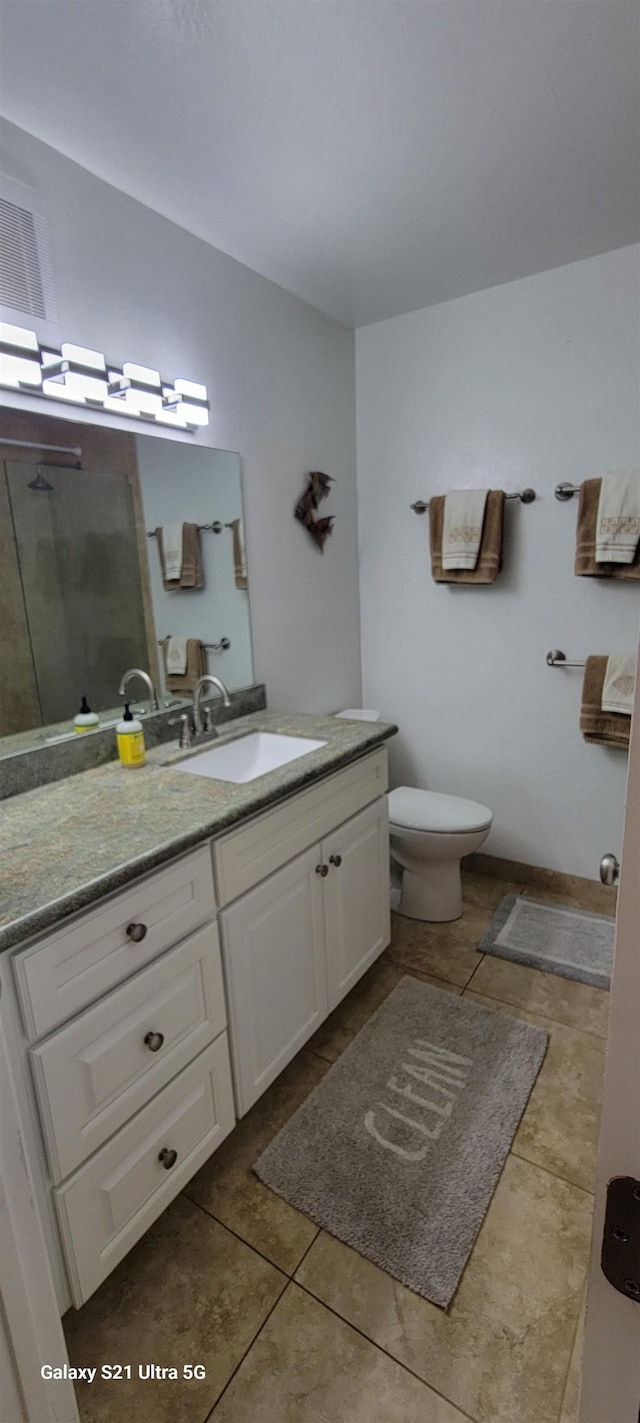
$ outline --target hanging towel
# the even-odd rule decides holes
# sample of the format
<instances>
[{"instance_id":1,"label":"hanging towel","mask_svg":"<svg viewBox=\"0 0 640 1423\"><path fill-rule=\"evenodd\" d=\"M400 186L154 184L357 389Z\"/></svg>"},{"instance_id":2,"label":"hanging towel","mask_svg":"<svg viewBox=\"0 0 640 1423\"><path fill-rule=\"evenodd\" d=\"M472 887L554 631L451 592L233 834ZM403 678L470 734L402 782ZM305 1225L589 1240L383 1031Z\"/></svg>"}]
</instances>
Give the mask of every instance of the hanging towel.
<instances>
[{"instance_id":1,"label":"hanging towel","mask_svg":"<svg viewBox=\"0 0 640 1423\"><path fill-rule=\"evenodd\" d=\"M636 678L637 659L635 655L613 655L608 657L604 680L601 705L603 711L614 712L630 717L633 712Z\"/></svg>"},{"instance_id":2,"label":"hanging towel","mask_svg":"<svg viewBox=\"0 0 640 1423\"><path fill-rule=\"evenodd\" d=\"M601 488L602 481L598 478L587 479L582 485L580 492L576 534L576 552L574 570L576 576L605 577L617 580L640 580L640 543L639 541L632 563L606 562L596 562L596 531ZM640 475L636 473L635 477L640 480Z\"/></svg>"},{"instance_id":3,"label":"hanging towel","mask_svg":"<svg viewBox=\"0 0 640 1423\"><path fill-rule=\"evenodd\" d=\"M156 531L164 588L168 591L186 588L202 588L204 584L201 561L199 534L198 524L193 523L166 525ZM181 529L180 562L179 571L176 572L177 562L175 555L175 531ZM168 561L168 550L171 555Z\"/></svg>"},{"instance_id":4,"label":"hanging towel","mask_svg":"<svg viewBox=\"0 0 640 1423\"><path fill-rule=\"evenodd\" d=\"M167 690L180 693L193 692L198 680L206 671L206 657L205 650L200 640L191 638L186 639L169 637L164 639L162 645L165 667L165 675ZM186 642L186 654L185 669L183 673L177 673L170 668L168 660L169 646L171 642L176 643Z\"/></svg>"},{"instance_id":5,"label":"hanging towel","mask_svg":"<svg viewBox=\"0 0 640 1423\"><path fill-rule=\"evenodd\" d=\"M187 647L188 641L187 637L169 636L165 641L165 664L167 672L173 675L183 676L187 669Z\"/></svg>"},{"instance_id":6,"label":"hanging towel","mask_svg":"<svg viewBox=\"0 0 640 1423\"><path fill-rule=\"evenodd\" d=\"M182 574L183 552L183 522L165 524L158 535L161 539L163 570L163 575L165 582L179 582Z\"/></svg>"},{"instance_id":7,"label":"hanging towel","mask_svg":"<svg viewBox=\"0 0 640 1423\"><path fill-rule=\"evenodd\" d=\"M244 539L243 521L239 518L232 521L233 554L235 587L239 589L248 589L248 580L246 554Z\"/></svg>"},{"instance_id":8,"label":"hanging towel","mask_svg":"<svg viewBox=\"0 0 640 1423\"><path fill-rule=\"evenodd\" d=\"M432 497L429 504L430 548L432 577L436 583L455 583L475 585L492 585L502 567L505 494L499 490L490 490L487 495L485 513L478 558L474 569L444 569L442 557L444 522L445 496Z\"/></svg>"},{"instance_id":9,"label":"hanging towel","mask_svg":"<svg viewBox=\"0 0 640 1423\"><path fill-rule=\"evenodd\" d=\"M633 563L640 539L640 471L605 474L601 481L596 530L596 561L620 563L627 565Z\"/></svg>"},{"instance_id":10,"label":"hanging towel","mask_svg":"<svg viewBox=\"0 0 640 1423\"><path fill-rule=\"evenodd\" d=\"M449 492L445 497L442 544L442 570L466 569L475 570L479 556L488 490L470 490Z\"/></svg>"},{"instance_id":11,"label":"hanging towel","mask_svg":"<svg viewBox=\"0 0 640 1423\"><path fill-rule=\"evenodd\" d=\"M625 749L629 747L630 731L630 717L617 712L604 711L602 707L603 690L608 660L607 656L592 656L587 658L583 683L580 717L580 730L585 740L590 743Z\"/></svg>"}]
</instances>

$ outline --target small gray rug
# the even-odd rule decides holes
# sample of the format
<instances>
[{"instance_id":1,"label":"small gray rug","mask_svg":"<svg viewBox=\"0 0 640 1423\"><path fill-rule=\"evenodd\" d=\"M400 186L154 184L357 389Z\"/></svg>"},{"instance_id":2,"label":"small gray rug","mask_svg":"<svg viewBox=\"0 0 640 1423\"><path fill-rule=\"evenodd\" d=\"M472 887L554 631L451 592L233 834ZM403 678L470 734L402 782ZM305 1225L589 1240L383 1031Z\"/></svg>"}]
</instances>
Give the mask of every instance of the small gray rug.
<instances>
[{"instance_id":1,"label":"small gray rug","mask_svg":"<svg viewBox=\"0 0 640 1423\"><path fill-rule=\"evenodd\" d=\"M260 1157L254 1168L261 1180L314 1221L434 1304L448 1307L472 1249L545 1054L548 1034L542 1029L488 1009L405 976Z\"/></svg>"},{"instance_id":2,"label":"small gray rug","mask_svg":"<svg viewBox=\"0 0 640 1423\"><path fill-rule=\"evenodd\" d=\"M478 945L480 951L603 988L609 987L612 972L615 922L612 917L508 894L503 899Z\"/></svg>"}]
</instances>

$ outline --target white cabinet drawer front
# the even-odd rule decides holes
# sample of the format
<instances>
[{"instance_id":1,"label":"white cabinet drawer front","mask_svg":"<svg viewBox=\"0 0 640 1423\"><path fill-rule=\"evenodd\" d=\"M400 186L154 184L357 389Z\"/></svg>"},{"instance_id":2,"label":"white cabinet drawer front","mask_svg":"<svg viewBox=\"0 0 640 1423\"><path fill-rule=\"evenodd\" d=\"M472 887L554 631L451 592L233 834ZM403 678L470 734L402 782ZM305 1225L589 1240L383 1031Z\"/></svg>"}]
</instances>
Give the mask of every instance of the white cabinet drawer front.
<instances>
[{"instance_id":1,"label":"white cabinet drawer front","mask_svg":"<svg viewBox=\"0 0 640 1423\"><path fill-rule=\"evenodd\" d=\"M388 783L386 749L380 749L292 797L280 806L214 842L213 851L219 904L226 904L243 894L324 836L336 826L385 793Z\"/></svg>"},{"instance_id":2,"label":"white cabinet drawer front","mask_svg":"<svg viewBox=\"0 0 640 1423\"><path fill-rule=\"evenodd\" d=\"M157 1092L227 1025L217 926L211 923L43 1043L30 1050L53 1177L58 1182L83 1161Z\"/></svg>"},{"instance_id":3,"label":"white cabinet drawer front","mask_svg":"<svg viewBox=\"0 0 640 1423\"><path fill-rule=\"evenodd\" d=\"M390 942L389 869L389 844L387 802L385 797L367 808L325 839L322 845L322 858L330 870L324 882L329 996L329 1009L334 1008Z\"/></svg>"},{"instance_id":4,"label":"white cabinet drawer front","mask_svg":"<svg viewBox=\"0 0 640 1423\"><path fill-rule=\"evenodd\" d=\"M227 1037L225 1032L209 1047L83 1167L69 1182L54 1191L75 1306L79 1307L126 1254L235 1125L235 1117Z\"/></svg>"},{"instance_id":5,"label":"white cabinet drawer front","mask_svg":"<svg viewBox=\"0 0 640 1423\"><path fill-rule=\"evenodd\" d=\"M204 847L102 903L99 908L71 922L45 940L14 956L14 969L27 1033L33 1039L44 1035L149 963L161 952L184 938L213 915L216 907L209 847Z\"/></svg>"},{"instance_id":6,"label":"white cabinet drawer front","mask_svg":"<svg viewBox=\"0 0 640 1423\"><path fill-rule=\"evenodd\" d=\"M222 913L221 928L229 1007L232 1058L239 1115L243 1115L281 1071L326 1016L327 1005L322 878L315 872L319 859L319 847L312 848Z\"/></svg>"}]
</instances>

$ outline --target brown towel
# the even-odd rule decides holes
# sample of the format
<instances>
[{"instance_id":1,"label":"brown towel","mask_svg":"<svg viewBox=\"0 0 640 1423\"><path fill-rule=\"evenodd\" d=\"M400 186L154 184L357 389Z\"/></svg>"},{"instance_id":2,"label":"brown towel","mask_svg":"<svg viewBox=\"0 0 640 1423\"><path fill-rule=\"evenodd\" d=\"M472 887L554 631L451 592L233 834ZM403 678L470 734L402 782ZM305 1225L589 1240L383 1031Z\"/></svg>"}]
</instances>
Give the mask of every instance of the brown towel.
<instances>
[{"instance_id":1,"label":"brown towel","mask_svg":"<svg viewBox=\"0 0 640 1423\"><path fill-rule=\"evenodd\" d=\"M580 715L580 729L586 742L625 749L629 747L631 717L618 713L603 711L601 705L603 688L608 658L604 656L589 656L586 661Z\"/></svg>"},{"instance_id":2,"label":"brown towel","mask_svg":"<svg viewBox=\"0 0 640 1423\"><path fill-rule=\"evenodd\" d=\"M493 584L502 567L505 495L501 490L490 490L487 498L479 556L474 570L444 570L442 566L442 547L444 516L444 496L432 497L429 504L430 549L432 576L435 582L484 585Z\"/></svg>"},{"instance_id":3,"label":"brown towel","mask_svg":"<svg viewBox=\"0 0 640 1423\"><path fill-rule=\"evenodd\" d=\"M597 517L601 484L601 478L594 478L584 481L580 490L576 537L576 553L574 571L576 576L593 576L624 580L640 580L640 542L633 563L627 564L606 562L596 563L595 554Z\"/></svg>"},{"instance_id":4,"label":"brown towel","mask_svg":"<svg viewBox=\"0 0 640 1423\"><path fill-rule=\"evenodd\" d=\"M187 646L187 660L185 673L179 675L168 673L166 669L166 652L168 639L165 638L161 644L165 666L165 677L167 690L180 693L185 692L193 692L198 680L206 671L206 657L205 650L201 641L197 639L188 639Z\"/></svg>"},{"instance_id":5,"label":"brown towel","mask_svg":"<svg viewBox=\"0 0 640 1423\"><path fill-rule=\"evenodd\" d=\"M162 531L160 527L156 531L164 588L169 591L185 588L203 588L204 584L202 569L198 525L194 523L183 523L183 554L181 574L180 579L168 581L166 577Z\"/></svg>"},{"instance_id":6,"label":"brown towel","mask_svg":"<svg viewBox=\"0 0 640 1423\"><path fill-rule=\"evenodd\" d=\"M236 588L244 590L248 588L246 556L243 537L242 522L239 518L232 521L233 558L234 566L234 579Z\"/></svg>"}]
</instances>

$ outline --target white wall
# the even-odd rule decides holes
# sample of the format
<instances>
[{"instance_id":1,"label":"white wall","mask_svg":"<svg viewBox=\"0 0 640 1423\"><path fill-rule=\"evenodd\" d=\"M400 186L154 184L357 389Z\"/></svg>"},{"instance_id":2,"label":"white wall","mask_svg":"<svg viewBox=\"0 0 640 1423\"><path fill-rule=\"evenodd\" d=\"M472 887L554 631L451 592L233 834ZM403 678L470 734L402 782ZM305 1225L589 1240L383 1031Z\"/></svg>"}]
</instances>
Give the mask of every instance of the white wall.
<instances>
[{"instance_id":1,"label":"white wall","mask_svg":"<svg viewBox=\"0 0 640 1423\"><path fill-rule=\"evenodd\" d=\"M182 374L207 383L212 407L211 424L194 440L242 455L256 678L265 682L272 707L319 711L355 703L360 697L356 508L353 332L111 187L13 125L0 122L1 168L6 174L36 188L47 201L62 338L103 350L111 360L129 359L158 368L169 378ZM325 511L336 515L335 530L322 557L292 513L309 469L323 469L337 480ZM43 404L1 393L0 402L43 410ZM118 427L141 431L138 423L117 421ZM74 419L74 409L67 405L63 416Z\"/></svg>"},{"instance_id":2,"label":"white wall","mask_svg":"<svg viewBox=\"0 0 640 1423\"><path fill-rule=\"evenodd\" d=\"M573 557L577 499L562 505L552 495L558 481L578 482L607 470L639 467L639 251L635 246L361 329L357 334L357 422L364 701L399 723L401 733L391 748L393 779L475 798L493 808L496 817L486 852L596 878L602 852L620 849L626 768L625 753L585 744L577 731L582 673L547 669L545 652L558 647L576 661L589 653L635 651L640 613L640 586L573 577ZM539 499L531 506L508 503L505 570L493 588L465 589L436 586L430 578L427 519L409 511L411 501L464 484L514 490L533 484Z\"/></svg>"}]
</instances>

